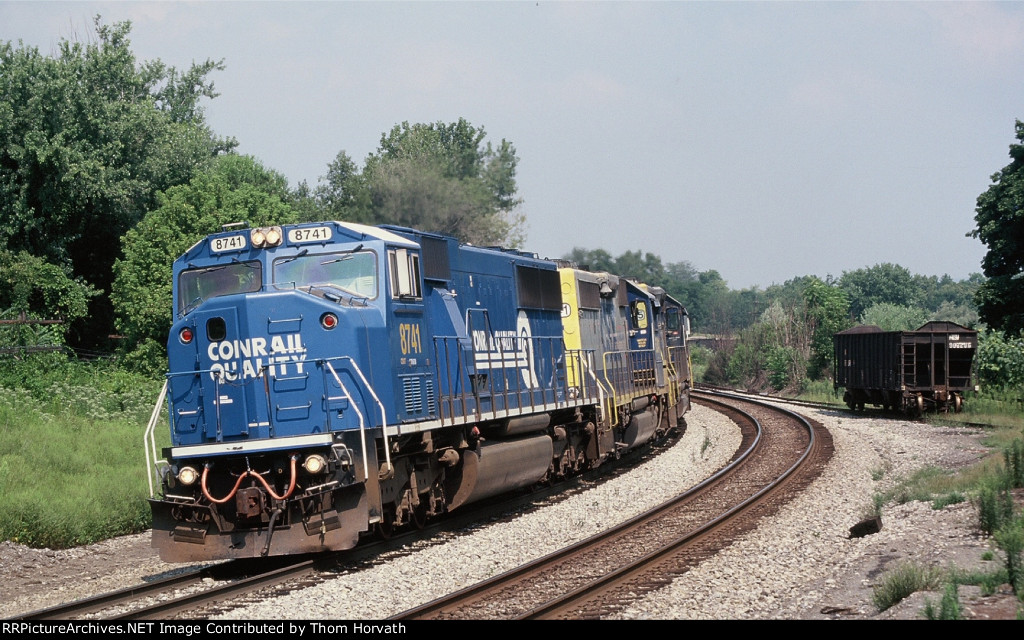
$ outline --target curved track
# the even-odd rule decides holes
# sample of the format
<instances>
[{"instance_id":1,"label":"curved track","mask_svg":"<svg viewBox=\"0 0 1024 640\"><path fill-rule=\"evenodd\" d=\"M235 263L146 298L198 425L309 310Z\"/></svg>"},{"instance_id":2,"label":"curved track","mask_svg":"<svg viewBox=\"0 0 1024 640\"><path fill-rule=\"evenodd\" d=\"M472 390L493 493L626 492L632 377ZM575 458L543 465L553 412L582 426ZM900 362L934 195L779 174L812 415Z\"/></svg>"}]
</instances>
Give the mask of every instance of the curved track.
<instances>
[{"instance_id":1,"label":"curved track","mask_svg":"<svg viewBox=\"0 0 1024 640\"><path fill-rule=\"evenodd\" d=\"M757 523L820 473L832 450L830 438L826 430L787 410L743 398L697 393L693 400L710 405L732 417L743 430L743 443L732 461L716 475L673 500L595 537L482 583L395 616L396 620L431 619L469 619L600 618L662 585L711 555Z\"/></svg>"}]
</instances>

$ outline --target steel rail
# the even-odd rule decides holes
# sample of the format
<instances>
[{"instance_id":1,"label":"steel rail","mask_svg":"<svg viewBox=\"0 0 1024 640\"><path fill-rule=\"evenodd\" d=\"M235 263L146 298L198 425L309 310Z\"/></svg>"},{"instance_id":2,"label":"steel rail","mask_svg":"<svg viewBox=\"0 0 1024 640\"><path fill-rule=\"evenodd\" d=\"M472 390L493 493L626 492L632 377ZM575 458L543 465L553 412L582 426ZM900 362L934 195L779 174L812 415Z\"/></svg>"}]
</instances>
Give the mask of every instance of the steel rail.
<instances>
[{"instance_id":1,"label":"steel rail","mask_svg":"<svg viewBox=\"0 0 1024 640\"><path fill-rule=\"evenodd\" d=\"M723 482L738 468L748 461L761 445L762 428L760 423L748 413L735 407L728 407L742 415L754 431L747 447L738 452L726 466L690 489L666 502L593 536L511 570L414 608L402 612L388 619L400 620L430 619L458 609L466 603L484 599L489 594L497 593L512 583L566 561L568 557L583 553L588 549L605 541L624 536L630 531L645 525L692 499L712 484ZM721 404L713 399L708 401Z\"/></svg>"}]
</instances>

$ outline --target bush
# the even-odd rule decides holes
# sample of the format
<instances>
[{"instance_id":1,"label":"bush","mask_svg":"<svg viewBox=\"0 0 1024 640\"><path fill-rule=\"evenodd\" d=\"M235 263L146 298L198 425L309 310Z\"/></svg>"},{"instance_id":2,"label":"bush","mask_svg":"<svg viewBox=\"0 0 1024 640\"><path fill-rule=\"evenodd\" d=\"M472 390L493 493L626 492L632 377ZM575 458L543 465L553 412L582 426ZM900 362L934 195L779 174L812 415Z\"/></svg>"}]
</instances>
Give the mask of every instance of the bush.
<instances>
[{"instance_id":1,"label":"bush","mask_svg":"<svg viewBox=\"0 0 1024 640\"><path fill-rule=\"evenodd\" d=\"M964 502L966 499L962 494L956 491L954 491L947 494L937 497L932 500L932 510L940 510L947 506Z\"/></svg>"}]
</instances>

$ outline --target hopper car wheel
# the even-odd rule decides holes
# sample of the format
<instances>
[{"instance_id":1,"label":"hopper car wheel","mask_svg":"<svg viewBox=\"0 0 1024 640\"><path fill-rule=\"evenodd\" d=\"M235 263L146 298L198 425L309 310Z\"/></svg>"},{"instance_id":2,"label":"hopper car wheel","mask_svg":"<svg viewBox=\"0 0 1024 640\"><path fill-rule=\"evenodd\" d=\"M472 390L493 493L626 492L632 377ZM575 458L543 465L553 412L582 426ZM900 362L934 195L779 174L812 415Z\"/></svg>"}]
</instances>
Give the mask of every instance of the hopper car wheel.
<instances>
[{"instance_id":1,"label":"hopper car wheel","mask_svg":"<svg viewBox=\"0 0 1024 640\"><path fill-rule=\"evenodd\" d=\"M960 413L963 409L963 402L962 397L958 394L954 394L953 399L954 413Z\"/></svg>"}]
</instances>

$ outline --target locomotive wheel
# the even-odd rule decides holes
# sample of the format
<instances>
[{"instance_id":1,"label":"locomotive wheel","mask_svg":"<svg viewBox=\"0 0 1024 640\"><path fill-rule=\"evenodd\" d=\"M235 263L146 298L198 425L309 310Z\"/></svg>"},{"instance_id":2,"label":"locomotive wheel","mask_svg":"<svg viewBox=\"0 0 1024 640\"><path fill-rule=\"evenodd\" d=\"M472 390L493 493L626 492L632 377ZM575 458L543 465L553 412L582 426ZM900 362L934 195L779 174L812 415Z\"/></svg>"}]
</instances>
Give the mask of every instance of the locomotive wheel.
<instances>
[{"instance_id":1,"label":"locomotive wheel","mask_svg":"<svg viewBox=\"0 0 1024 640\"><path fill-rule=\"evenodd\" d=\"M391 538L394 533L395 528L394 523L394 512L391 505L384 505L381 519L376 525L376 531L380 538L387 540Z\"/></svg>"},{"instance_id":2,"label":"locomotive wheel","mask_svg":"<svg viewBox=\"0 0 1024 640\"><path fill-rule=\"evenodd\" d=\"M416 529L422 529L425 527L428 517L427 513L429 508L429 502L426 496L421 497L419 505L411 509L411 519L412 523Z\"/></svg>"}]
</instances>

